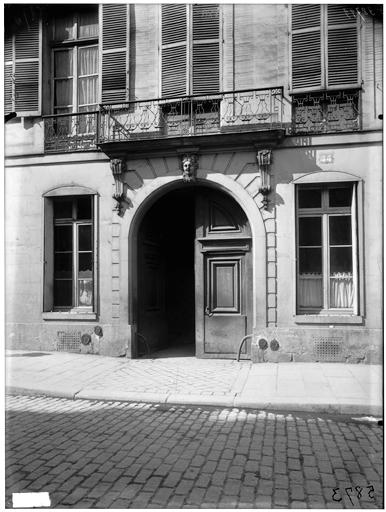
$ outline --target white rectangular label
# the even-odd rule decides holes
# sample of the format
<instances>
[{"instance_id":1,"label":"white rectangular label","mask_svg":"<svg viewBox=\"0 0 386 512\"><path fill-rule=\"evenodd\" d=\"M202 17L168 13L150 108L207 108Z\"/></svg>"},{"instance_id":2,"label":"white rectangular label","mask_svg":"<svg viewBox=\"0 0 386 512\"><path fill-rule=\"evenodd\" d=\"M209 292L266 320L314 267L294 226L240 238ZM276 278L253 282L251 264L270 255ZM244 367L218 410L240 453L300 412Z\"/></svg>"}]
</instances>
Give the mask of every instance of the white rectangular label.
<instances>
[{"instance_id":1,"label":"white rectangular label","mask_svg":"<svg viewBox=\"0 0 386 512\"><path fill-rule=\"evenodd\" d=\"M12 500L13 508L31 508L50 507L51 505L49 494L48 492L35 492L37 493L29 492L31 493L25 492L27 493L12 493Z\"/></svg>"}]
</instances>

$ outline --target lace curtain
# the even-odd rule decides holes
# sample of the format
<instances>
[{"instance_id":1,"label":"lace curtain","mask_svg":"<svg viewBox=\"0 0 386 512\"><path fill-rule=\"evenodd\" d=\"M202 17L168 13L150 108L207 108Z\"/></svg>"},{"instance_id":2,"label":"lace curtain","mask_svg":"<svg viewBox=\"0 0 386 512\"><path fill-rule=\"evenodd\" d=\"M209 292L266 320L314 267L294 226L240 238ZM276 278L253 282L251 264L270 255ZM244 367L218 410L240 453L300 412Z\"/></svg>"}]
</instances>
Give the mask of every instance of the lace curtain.
<instances>
[{"instance_id":1,"label":"lace curtain","mask_svg":"<svg viewBox=\"0 0 386 512\"><path fill-rule=\"evenodd\" d=\"M330 283L330 308L352 308L354 301L354 290L353 277L351 273L345 273L336 273L331 276Z\"/></svg>"},{"instance_id":2,"label":"lace curtain","mask_svg":"<svg viewBox=\"0 0 386 512\"><path fill-rule=\"evenodd\" d=\"M330 279L330 308L353 308L354 302L354 288L353 277L351 273L334 273ZM302 307L322 307L323 303L323 283L321 274L301 274L299 281L299 305Z\"/></svg>"}]
</instances>

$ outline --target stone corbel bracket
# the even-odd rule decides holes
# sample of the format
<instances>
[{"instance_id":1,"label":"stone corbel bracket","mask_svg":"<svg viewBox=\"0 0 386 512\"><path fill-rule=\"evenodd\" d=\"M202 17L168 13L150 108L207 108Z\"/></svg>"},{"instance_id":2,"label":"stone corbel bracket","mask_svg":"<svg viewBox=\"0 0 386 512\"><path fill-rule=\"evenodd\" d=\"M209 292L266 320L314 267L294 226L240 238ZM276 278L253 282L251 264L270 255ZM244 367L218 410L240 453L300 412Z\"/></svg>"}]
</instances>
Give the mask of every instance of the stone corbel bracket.
<instances>
[{"instance_id":1,"label":"stone corbel bracket","mask_svg":"<svg viewBox=\"0 0 386 512\"><path fill-rule=\"evenodd\" d=\"M180 169L182 174L182 178L185 183L191 183L196 181L197 175L197 170L199 166L199 161L197 151L191 151L185 152L180 154Z\"/></svg>"},{"instance_id":2,"label":"stone corbel bracket","mask_svg":"<svg viewBox=\"0 0 386 512\"><path fill-rule=\"evenodd\" d=\"M125 203L128 203L126 196L125 189L125 184L123 180L124 174L127 169L126 164L126 160L123 158L112 158L110 161L110 166L114 178L115 186L115 191L112 197L116 202L114 209L118 214L118 215L122 216L124 212L125 208Z\"/></svg>"},{"instance_id":3,"label":"stone corbel bracket","mask_svg":"<svg viewBox=\"0 0 386 512\"><path fill-rule=\"evenodd\" d=\"M256 155L258 168L260 173L260 180L259 191L263 197L262 203L265 210L268 206L268 199L267 197L271 190L271 181L270 168L272 161L272 149L263 149L257 151Z\"/></svg>"}]
</instances>

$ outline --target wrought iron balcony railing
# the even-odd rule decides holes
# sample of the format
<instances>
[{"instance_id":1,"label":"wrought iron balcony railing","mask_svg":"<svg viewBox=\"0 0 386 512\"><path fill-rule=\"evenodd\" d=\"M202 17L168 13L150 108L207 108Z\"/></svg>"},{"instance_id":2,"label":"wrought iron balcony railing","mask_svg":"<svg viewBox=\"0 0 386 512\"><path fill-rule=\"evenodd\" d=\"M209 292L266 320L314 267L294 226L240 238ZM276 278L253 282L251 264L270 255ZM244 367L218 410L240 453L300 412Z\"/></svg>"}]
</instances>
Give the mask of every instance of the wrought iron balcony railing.
<instances>
[{"instance_id":1,"label":"wrought iron balcony railing","mask_svg":"<svg viewBox=\"0 0 386 512\"><path fill-rule=\"evenodd\" d=\"M46 153L71 152L93 150L97 149L98 111L87 112L71 114L63 114L48 116L44 116L44 147Z\"/></svg>"},{"instance_id":2,"label":"wrought iron balcony railing","mask_svg":"<svg viewBox=\"0 0 386 512\"><path fill-rule=\"evenodd\" d=\"M267 130L283 128L284 114L283 88L266 89L248 90L219 93L214 95L198 96L187 96L179 98L167 98L138 101L116 104L102 104L100 113L99 143L115 142L156 138L164 138L194 136L248 131Z\"/></svg>"},{"instance_id":3,"label":"wrought iron balcony railing","mask_svg":"<svg viewBox=\"0 0 386 512\"><path fill-rule=\"evenodd\" d=\"M292 103L284 97L282 88L246 90L203 96L187 96L179 98L166 98L101 105L100 111L44 116L44 145L46 153L68 152L94 150L101 144L167 138L284 129L288 135L305 135L357 131L361 129L360 90L315 92L292 95Z\"/></svg>"},{"instance_id":4,"label":"wrought iron balcony railing","mask_svg":"<svg viewBox=\"0 0 386 512\"><path fill-rule=\"evenodd\" d=\"M360 104L360 90L344 90L342 91L330 91L297 95L292 96L292 124L289 131L290 134L313 134L332 133L352 131L358 131L361 127Z\"/></svg>"}]
</instances>

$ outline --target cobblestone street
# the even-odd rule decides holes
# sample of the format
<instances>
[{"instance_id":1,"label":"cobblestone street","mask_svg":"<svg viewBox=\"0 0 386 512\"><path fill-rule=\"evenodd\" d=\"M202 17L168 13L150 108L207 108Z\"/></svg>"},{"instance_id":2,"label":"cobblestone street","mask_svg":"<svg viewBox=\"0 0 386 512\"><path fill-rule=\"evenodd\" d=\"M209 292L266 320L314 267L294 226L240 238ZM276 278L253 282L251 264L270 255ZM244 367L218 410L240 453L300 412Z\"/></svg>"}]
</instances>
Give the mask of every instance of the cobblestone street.
<instances>
[{"instance_id":1,"label":"cobblestone street","mask_svg":"<svg viewBox=\"0 0 386 512\"><path fill-rule=\"evenodd\" d=\"M153 405L149 404L76 400L20 396L8 396L6 402L6 507L12 507L12 492L49 492L52 507L63 508L350 508L383 508L383 452L382 429L378 424L344 416L332 417L314 414L274 413L240 409Z\"/></svg>"}]
</instances>

